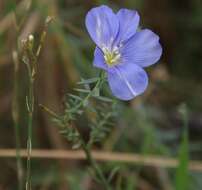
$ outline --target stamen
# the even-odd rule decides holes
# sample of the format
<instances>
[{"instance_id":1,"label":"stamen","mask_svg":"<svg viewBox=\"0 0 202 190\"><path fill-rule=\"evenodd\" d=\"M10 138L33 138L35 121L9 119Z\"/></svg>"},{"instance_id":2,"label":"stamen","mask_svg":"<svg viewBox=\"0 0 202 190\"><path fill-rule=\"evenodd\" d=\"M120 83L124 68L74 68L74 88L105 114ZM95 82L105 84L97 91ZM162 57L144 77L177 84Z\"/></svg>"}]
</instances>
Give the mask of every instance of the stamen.
<instances>
[{"instance_id":1,"label":"stamen","mask_svg":"<svg viewBox=\"0 0 202 190\"><path fill-rule=\"evenodd\" d=\"M113 66L119 63L119 58L120 60L121 56L118 50L118 47L115 47L111 50L107 49L109 48L103 47L102 50L104 54L104 58L106 63L110 66Z\"/></svg>"}]
</instances>

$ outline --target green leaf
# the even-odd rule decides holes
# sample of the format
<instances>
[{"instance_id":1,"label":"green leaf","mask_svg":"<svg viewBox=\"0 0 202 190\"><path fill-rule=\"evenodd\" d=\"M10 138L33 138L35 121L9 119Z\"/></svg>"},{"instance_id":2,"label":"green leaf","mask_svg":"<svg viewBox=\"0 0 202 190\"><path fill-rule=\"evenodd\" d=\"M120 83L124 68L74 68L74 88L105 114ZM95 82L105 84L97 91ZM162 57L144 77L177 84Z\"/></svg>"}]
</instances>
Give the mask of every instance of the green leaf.
<instances>
[{"instance_id":1,"label":"green leaf","mask_svg":"<svg viewBox=\"0 0 202 190\"><path fill-rule=\"evenodd\" d=\"M100 93L100 89L99 88L95 88L93 91L93 92L92 96L95 97L99 97Z\"/></svg>"},{"instance_id":2,"label":"green leaf","mask_svg":"<svg viewBox=\"0 0 202 190\"><path fill-rule=\"evenodd\" d=\"M82 115L84 111L80 109L77 111L77 114Z\"/></svg>"},{"instance_id":3,"label":"green leaf","mask_svg":"<svg viewBox=\"0 0 202 190\"><path fill-rule=\"evenodd\" d=\"M97 176L93 168L89 167L88 166L87 170L89 174L92 178L92 179L101 184L102 182L101 181Z\"/></svg>"},{"instance_id":4,"label":"green leaf","mask_svg":"<svg viewBox=\"0 0 202 190\"><path fill-rule=\"evenodd\" d=\"M78 142L72 146L72 150L73 148L75 150L80 148L81 146L81 141Z\"/></svg>"},{"instance_id":5,"label":"green leaf","mask_svg":"<svg viewBox=\"0 0 202 190\"><path fill-rule=\"evenodd\" d=\"M179 110L182 116L184 124L184 129L183 136L179 151L179 160L178 158L179 164L176 173L176 190L189 190L189 173L188 169L189 161L189 150L188 133L188 117L187 110L185 105L181 105L183 106L180 106L180 110Z\"/></svg>"},{"instance_id":6,"label":"green leaf","mask_svg":"<svg viewBox=\"0 0 202 190\"><path fill-rule=\"evenodd\" d=\"M78 92L85 93L90 93L92 91L85 89L81 89L75 88L74 90Z\"/></svg>"},{"instance_id":7,"label":"green leaf","mask_svg":"<svg viewBox=\"0 0 202 190\"><path fill-rule=\"evenodd\" d=\"M120 166L116 166L118 167L114 167L110 173L110 174L108 178L108 182L111 182L114 177L118 172L120 170Z\"/></svg>"},{"instance_id":8,"label":"green leaf","mask_svg":"<svg viewBox=\"0 0 202 190\"><path fill-rule=\"evenodd\" d=\"M87 99L83 101L83 106L86 107L88 105L89 101Z\"/></svg>"},{"instance_id":9,"label":"green leaf","mask_svg":"<svg viewBox=\"0 0 202 190\"><path fill-rule=\"evenodd\" d=\"M136 190L135 183L136 185L137 181L136 176L128 176L127 181L126 185L127 184L126 190Z\"/></svg>"},{"instance_id":10,"label":"green leaf","mask_svg":"<svg viewBox=\"0 0 202 190\"><path fill-rule=\"evenodd\" d=\"M68 133L68 130L66 129L62 130L59 131L60 134L64 134Z\"/></svg>"},{"instance_id":11,"label":"green leaf","mask_svg":"<svg viewBox=\"0 0 202 190\"><path fill-rule=\"evenodd\" d=\"M93 78L84 80L86 79L82 79L80 82L76 83L80 85L85 84L89 84L97 82L99 78L97 77Z\"/></svg>"},{"instance_id":12,"label":"green leaf","mask_svg":"<svg viewBox=\"0 0 202 190\"><path fill-rule=\"evenodd\" d=\"M188 150L188 138L187 131L185 131L183 135L183 139L180 146L179 155L179 164L176 173L176 190L189 190L188 186L189 184L189 178L188 165L189 161Z\"/></svg>"},{"instance_id":13,"label":"green leaf","mask_svg":"<svg viewBox=\"0 0 202 190\"><path fill-rule=\"evenodd\" d=\"M107 102L111 102L109 103L113 102L113 100L109 98L101 96L92 96L95 98L102 101Z\"/></svg>"},{"instance_id":14,"label":"green leaf","mask_svg":"<svg viewBox=\"0 0 202 190\"><path fill-rule=\"evenodd\" d=\"M83 99L78 96L72 94L68 94L68 96L72 98L77 100L82 101L82 100Z\"/></svg>"}]
</instances>

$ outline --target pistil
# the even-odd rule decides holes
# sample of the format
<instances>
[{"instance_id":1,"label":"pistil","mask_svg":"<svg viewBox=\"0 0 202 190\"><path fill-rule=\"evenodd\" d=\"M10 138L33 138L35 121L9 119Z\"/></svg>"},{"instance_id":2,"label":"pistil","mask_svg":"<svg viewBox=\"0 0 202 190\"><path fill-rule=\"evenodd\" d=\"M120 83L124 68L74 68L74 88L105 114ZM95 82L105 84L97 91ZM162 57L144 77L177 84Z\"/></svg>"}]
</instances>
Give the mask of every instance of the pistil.
<instances>
[{"instance_id":1,"label":"pistil","mask_svg":"<svg viewBox=\"0 0 202 190\"><path fill-rule=\"evenodd\" d=\"M105 61L107 65L112 66L113 66L119 63L119 60L121 56L117 48L114 48L111 52L109 49L105 48L103 48L104 56Z\"/></svg>"}]
</instances>

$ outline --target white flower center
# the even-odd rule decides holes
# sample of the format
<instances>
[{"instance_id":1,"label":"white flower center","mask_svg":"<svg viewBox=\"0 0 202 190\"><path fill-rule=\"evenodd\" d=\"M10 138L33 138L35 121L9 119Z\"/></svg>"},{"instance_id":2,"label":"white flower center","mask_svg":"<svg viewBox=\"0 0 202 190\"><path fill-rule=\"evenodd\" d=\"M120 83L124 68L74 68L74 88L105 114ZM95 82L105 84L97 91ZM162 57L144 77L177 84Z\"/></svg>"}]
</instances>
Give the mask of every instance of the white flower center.
<instances>
[{"instance_id":1,"label":"white flower center","mask_svg":"<svg viewBox=\"0 0 202 190\"><path fill-rule=\"evenodd\" d=\"M121 55L119 52L117 47L116 47L111 50L107 48L103 47L102 50L104 54L104 58L107 65L109 66L113 66L119 63L119 62Z\"/></svg>"}]
</instances>

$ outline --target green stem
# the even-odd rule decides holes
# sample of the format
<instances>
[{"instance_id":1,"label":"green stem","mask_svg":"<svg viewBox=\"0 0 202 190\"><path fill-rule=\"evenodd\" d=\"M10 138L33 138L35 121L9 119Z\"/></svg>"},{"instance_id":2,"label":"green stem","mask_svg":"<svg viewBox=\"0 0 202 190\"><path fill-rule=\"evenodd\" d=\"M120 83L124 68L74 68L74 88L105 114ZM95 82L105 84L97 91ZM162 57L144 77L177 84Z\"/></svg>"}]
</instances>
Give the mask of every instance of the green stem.
<instances>
[{"instance_id":1,"label":"green stem","mask_svg":"<svg viewBox=\"0 0 202 190\"><path fill-rule=\"evenodd\" d=\"M33 121L34 103L34 96L33 92L34 80L32 76L33 75L29 75L30 79L29 86L29 94L27 98L27 102L28 118L28 131L27 148L27 168L26 185L26 190L31 190L31 159L32 141L32 133Z\"/></svg>"},{"instance_id":2,"label":"green stem","mask_svg":"<svg viewBox=\"0 0 202 190\"><path fill-rule=\"evenodd\" d=\"M99 79L97 81L92 91L88 93L88 95L75 107L70 110L70 112L74 113L78 111L85 103L86 102L87 102L89 98L93 95L94 91L99 88L102 84L104 80L105 76L105 74L106 73L102 72L101 71Z\"/></svg>"},{"instance_id":3,"label":"green stem","mask_svg":"<svg viewBox=\"0 0 202 190\"><path fill-rule=\"evenodd\" d=\"M89 162L96 173L96 174L99 178L103 184L106 190L111 190L111 188L109 184L102 171L95 160L94 159L91 154L90 147L92 146L87 146L89 145L85 143L79 131L77 130L80 136L80 139L82 143L82 148L86 155L86 157ZM100 89L101 86L103 82L105 77L105 73L103 72L101 72L100 75L100 77L96 83L94 88L93 89L84 99L76 108L77 110L82 106L84 105L85 101L89 101L87 100L91 97L95 90Z\"/></svg>"},{"instance_id":4,"label":"green stem","mask_svg":"<svg viewBox=\"0 0 202 190\"><path fill-rule=\"evenodd\" d=\"M103 184L106 190L111 190L111 188L109 184L102 171L95 160L94 159L91 154L91 152L87 145L82 141L82 147L86 155L86 157L89 162L99 178ZM80 138L82 138L81 136Z\"/></svg>"},{"instance_id":5,"label":"green stem","mask_svg":"<svg viewBox=\"0 0 202 190\"><path fill-rule=\"evenodd\" d=\"M94 159L91 154L90 147L92 147L85 143L78 129L76 129L79 135L79 139L81 140L81 146L85 154L88 161L94 170L97 176L100 180L104 186L106 190L111 190L111 188L109 184L102 171L95 160ZM70 110L70 111L75 113L76 112L83 106L84 106L84 104L93 94L96 89L101 87L102 84L104 80L105 76L106 75L102 72L100 75L100 77L96 83L93 89L78 105ZM56 118L60 120L61 119L56 113L51 110L50 110L46 107L42 105L40 105L41 107L51 115ZM66 123L62 124L66 127Z\"/></svg>"},{"instance_id":6,"label":"green stem","mask_svg":"<svg viewBox=\"0 0 202 190\"><path fill-rule=\"evenodd\" d=\"M97 128L99 128L103 127L111 116L111 113L107 113L104 117L102 121L99 123L98 122ZM91 135L90 138L87 144L87 146L90 150L92 146L95 141L95 140Z\"/></svg>"},{"instance_id":7,"label":"green stem","mask_svg":"<svg viewBox=\"0 0 202 190\"><path fill-rule=\"evenodd\" d=\"M21 190L23 189L23 173L22 160L20 156L20 147L21 147L20 143L20 139L19 122L19 111L18 96L19 88L18 81L18 77L19 65L17 53L16 51L13 52L14 70L14 92L12 110L12 114L14 125L15 130L16 148L16 153L17 169L18 185L18 189Z\"/></svg>"},{"instance_id":8,"label":"green stem","mask_svg":"<svg viewBox=\"0 0 202 190\"><path fill-rule=\"evenodd\" d=\"M31 161L32 141L32 135L34 107L34 82L37 69L37 61L39 57L42 47L43 44L47 33L46 30L48 26L48 25L52 19L51 17L47 17L45 24L44 29L40 37L40 42L37 49L36 54L33 50L34 44L34 37L33 35L29 35L25 42L24 53L24 59L23 59L27 67L29 79L29 93L26 99L28 114L28 130L27 149L27 167L26 186L26 190L31 190Z\"/></svg>"},{"instance_id":9,"label":"green stem","mask_svg":"<svg viewBox=\"0 0 202 190\"><path fill-rule=\"evenodd\" d=\"M23 188L23 173L22 160L20 154L20 146L21 148L20 143L19 131L19 127L18 123L16 123L14 124L15 128L15 132L16 144L16 152L17 166L17 170L18 182L18 186L19 190L22 190Z\"/></svg>"},{"instance_id":10,"label":"green stem","mask_svg":"<svg viewBox=\"0 0 202 190\"><path fill-rule=\"evenodd\" d=\"M32 133L31 135L32 131L31 133L32 129L32 116L29 116L29 120L28 129L29 132L28 133L27 148L27 170L26 185L26 190L31 190L31 157L32 141Z\"/></svg>"}]
</instances>

